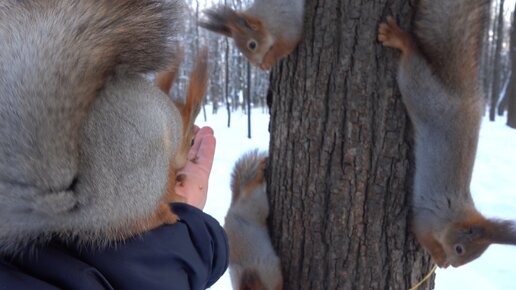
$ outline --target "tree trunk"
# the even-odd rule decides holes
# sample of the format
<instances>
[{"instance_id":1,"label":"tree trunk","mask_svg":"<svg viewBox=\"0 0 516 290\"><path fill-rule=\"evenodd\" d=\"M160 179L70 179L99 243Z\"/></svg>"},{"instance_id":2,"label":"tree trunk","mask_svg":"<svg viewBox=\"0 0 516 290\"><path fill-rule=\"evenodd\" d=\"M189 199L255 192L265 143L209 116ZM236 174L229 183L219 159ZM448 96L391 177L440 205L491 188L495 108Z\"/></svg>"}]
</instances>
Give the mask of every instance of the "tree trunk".
<instances>
[{"instance_id":1,"label":"tree trunk","mask_svg":"<svg viewBox=\"0 0 516 290\"><path fill-rule=\"evenodd\" d=\"M493 37L496 26L496 17L491 16L495 14L492 12L496 10L497 1L491 1L490 13L488 29L485 30L483 55L481 61L481 68L482 66L481 75L482 83L485 95L485 99L487 104L491 99L492 86L493 70L493 60L492 62L494 51L494 45L489 45L494 42Z\"/></svg>"},{"instance_id":2,"label":"tree trunk","mask_svg":"<svg viewBox=\"0 0 516 290\"><path fill-rule=\"evenodd\" d=\"M248 121L248 138L250 139L252 138L251 131L251 91L252 93L251 86L251 66L249 62L246 63L247 77L246 97L246 105Z\"/></svg>"},{"instance_id":3,"label":"tree trunk","mask_svg":"<svg viewBox=\"0 0 516 290\"><path fill-rule=\"evenodd\" d=\"M228 39L226 37L225 42L226 46L225 51L225 76L224 83L225 87L224 91L226 104L227 118L227 127L229 128L231 125L231 105L230 100L229 73L229 66L230 68L229 61L229 52L230 52Z\"/></svg>"},{"instance_id":4,"label":"tree trunk","mask_svg":"<svg viewBox=\"0 0 516 290\"><path fill-rule=\"evenodd\" d=\"M508 104L508 100L511 92L510 91L510 84L508 84L503 97L501 101L499 103L497 107L497 115L499 116L503 116L505 113L507 109Z\"/></svg>"},{"instance_id":5,"label":"tree trunk","mask_svg":"<svg viewBox=\"0 0 516 290\"><path fill-rule=\"evenodd\" d=\"M512 24L510 49L511 57L511 67L512 71L511 75L510 82L507 89L510 93L506 98L508 103L508 118L507 125L512 128L516 128L516 17L513 13L513 22Z\"/></svg>"},{"instance_id":6,"label":"tree trunk","mask_svg":"<svg viewBox=\"0 0 516 290\"><path fill-rule=\"evenodd\" d=\"M272 71L270 93L272 94L270 160L267 177L271 202L271 231L273 242L282 260L285 289L407 289L416 284L428 273L432 265L430 258L414 239L409 226L410 190L414 168L412 155L410 122L404 109L396 83L398 52L383 48L376 40L378 22L385 19L387 10L397 15L403 27L409 26L413 4L403 0L383 1L338 1L306 0L305 37L295 52ZM433 289L433 278L418 289Z\"/></svg>"},{"instance_id":7,"label":"tree trunk","mask_svg":"<svg viewBox=\"0 0 516 290\"><path fill-rule=\"evenodd\" d=\"M511 93L511 95L509 99L508 100L508 118L507 125L512 128L516 129L516 95L515 93ZM516 68L513 61L513 69L516 69Z\"/></svg>"},{"instance_id":8,"label":"tree trunk","mask_svg":"<svg viewBox=\"0 0 516 290\"><path fill-rule=\"evenodd\" d=\"M504 0L500 0L499 6L499 11L497 15L496 21L498 21L497 27L496 38L496 48L494 58L494 69L492 89L491 100L489 112L489 117L490 121L494 121L496 116L496 110L500 96L501 80L501 75L502 68L501 59L503 40L503 29L504 25L503 21L504 17Z\"/></svg>"}]
</instances>

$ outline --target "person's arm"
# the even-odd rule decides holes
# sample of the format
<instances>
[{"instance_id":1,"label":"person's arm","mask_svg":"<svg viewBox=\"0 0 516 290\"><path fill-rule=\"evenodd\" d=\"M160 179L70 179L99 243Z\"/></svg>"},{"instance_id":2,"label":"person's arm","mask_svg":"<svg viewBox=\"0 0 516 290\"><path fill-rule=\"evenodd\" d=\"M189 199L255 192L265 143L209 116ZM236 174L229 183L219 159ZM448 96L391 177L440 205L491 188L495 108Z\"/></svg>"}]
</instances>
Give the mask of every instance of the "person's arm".
<instances>
[{"instance_id":1,"label":"person's arm","mask_svg":"<svg viewBox=\"0 0 516 290\"><path fill-rule=\"evenodd\" d=\"M100 249L55 243L36 249L28 249L12 261L0 263L0 289L180 289L204 289L211 286L225 271L228 261L228 252L226 236L222 228L216 220L194 207L183 203L171 204L174 211L181 217L181 221L173 225L167 225L128 240L120 244Z\"/></svg>"},{"instance_id":2,"label":"person's arm","mask_svg":"<svg viewBox=\"0 0 516 290\"><path fill-rule=\"evenodd\" d=\"M173 209L181 219L177 224L164 226L129 240L119 247L110 247L101 251L75 252L81 259L101 271L115 289L203 289L207 288L217 281L227 268L228 260L228 252L226 236L222 228L216 220L192 206L180 203L174 203Z\"/></svg>"}]
</instances>

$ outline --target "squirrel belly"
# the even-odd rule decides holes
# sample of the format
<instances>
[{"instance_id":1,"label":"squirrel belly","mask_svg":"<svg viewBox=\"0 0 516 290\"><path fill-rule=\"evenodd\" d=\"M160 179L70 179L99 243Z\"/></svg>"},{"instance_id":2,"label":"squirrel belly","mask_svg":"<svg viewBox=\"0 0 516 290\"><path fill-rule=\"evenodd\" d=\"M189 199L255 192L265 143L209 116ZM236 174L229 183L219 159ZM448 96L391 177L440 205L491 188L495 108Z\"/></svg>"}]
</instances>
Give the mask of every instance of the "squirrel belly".
<instances>
[{"instance_id":1,"label":"squirrel belly","mask_svg":"<svg viewBox=\"0 0 516 290\"><path fill-rule=\"evenodd\" d=\"M470 187L484 103L479 83L479 63L482 47L482 37L489 9L489 1L481 0L437 1L421 0L417 9L414 35L400 29L393 17L388 17L386 23L379 24L378 39L385 46L401 50L398 75L398 83L405 106L414 128L416 167L412 207L413 229L419 242L429 251L434 260L440 267L459 266L469 262L480 256L491 243L515 244L516 233L512 222L486 219L476 210L470 191Z\"/></svg>"},{"instance_id":2,"label":"squirrel belly","mask_svg":"<svg viewBox=\"0 0 516 290\"><path fill-rule=\"evenodd\" d=\"M234 289L271 290L282 290L282 278L280 262L273 248L268 231L266 220L269 214L269 208L264 177L266 155L255 150L244 154L236 163L233 170L231 183L232 193L232 201L226 216L224 225L228 238L230 252L229 259L229 271Z\"/></svg>"}]
</instances>

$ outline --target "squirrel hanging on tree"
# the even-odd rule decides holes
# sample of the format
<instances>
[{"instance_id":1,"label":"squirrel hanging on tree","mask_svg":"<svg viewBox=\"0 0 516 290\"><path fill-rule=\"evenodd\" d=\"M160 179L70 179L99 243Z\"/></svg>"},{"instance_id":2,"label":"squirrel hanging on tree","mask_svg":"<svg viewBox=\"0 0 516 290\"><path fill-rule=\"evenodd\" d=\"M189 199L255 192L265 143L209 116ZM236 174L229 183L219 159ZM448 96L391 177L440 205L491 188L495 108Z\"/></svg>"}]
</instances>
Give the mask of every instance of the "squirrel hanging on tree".
<instances>
[{"instance_id":1,"label":"squirrel hanging on tree","mask_svg":"<svg viewBox=\"0 0 516 290\"><path fill-rule=\"evenodd\" d=\"M237 47L247 58L252 64L259 67L264 70L270 70L275 63L289 54L296 48L302 37L303 29L304 7L305 0L255 0L251 6L244 11L236 11L226 6L222 6L204 11L207 18L199 23L200 26L220 34L233 38Z\"/></svg>"},{"instance_id":2,"label":"squirrel hanging on tree","mask_svg":"<svg viewBox=\"0 0 516 290\"><path fill-rule=\"evenodd\" d=\"M243 155L234 166L231 179L232 198L230 207L226 215L224 227L227 234L230 252L229 259L229 271L232 283L234 289L263 290L282 290L283 282L280 260L274 251L267 227L267 218L269 214L269 203L266 191L266 183L264 174L266 163L266 154L254 150Z\"/></svg>"},{"instance_id":3,"label":"squirrel hanging on tree","mask_svg":"<svg viewBox=\"0 0 516 290\"><path fill-rule=\"evenodd\" d=\"M485 218L475 207L470 190L470 185L479 135L479 129L485 104L481 88L479 64L482 48L482 40L487 22L490 4L488 0L421 0L418 5L413 35L400 29L393 17L388 17L386 22L379 25L378 39L385 46L397 49L401 52L398 75L398 83L406 109L414 127L416 169L412 204L413 230L419 242L427 249L438 266L442 267L463 265L479 257L491 243L516 245L516 228L514 222Z\"/></svg>"}]
</instances>

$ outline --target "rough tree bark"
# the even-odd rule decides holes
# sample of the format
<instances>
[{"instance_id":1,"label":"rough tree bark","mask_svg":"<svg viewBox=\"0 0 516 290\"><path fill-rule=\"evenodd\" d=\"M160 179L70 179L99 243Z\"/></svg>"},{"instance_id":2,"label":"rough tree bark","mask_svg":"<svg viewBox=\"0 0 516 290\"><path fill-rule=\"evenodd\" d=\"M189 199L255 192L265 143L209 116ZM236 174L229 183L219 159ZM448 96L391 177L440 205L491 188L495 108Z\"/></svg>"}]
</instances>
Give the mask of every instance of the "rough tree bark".
<instances>
[{"instance_id":1,"label":"rough tree bark","mask_svg":"<svg viewBox=\"0 0 516 290\"><path fill-rule=\"evenodd\" d=\"M273 242L281 258L286 289L407 289L421 280L429 271L432 265L430 258L420 247L411 234L409 222L410 188L414 169L411 145L411 126L400 98L395 79L398 55L395 51L383 48L376 40L377 26L389 14L397 15L403 27L409 26L414 5L412 1L393 0L389 1L340 1L306 0L305 38L296 51L272 71L270 91L272 95L270 161L267 177L271 202L270 226ZM433 279L418 289L433 289Z\"/></svg>"}]
</instances>

